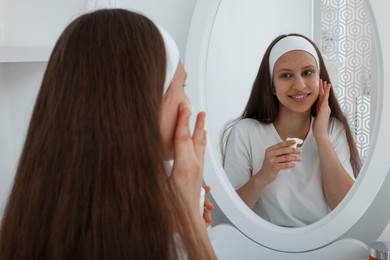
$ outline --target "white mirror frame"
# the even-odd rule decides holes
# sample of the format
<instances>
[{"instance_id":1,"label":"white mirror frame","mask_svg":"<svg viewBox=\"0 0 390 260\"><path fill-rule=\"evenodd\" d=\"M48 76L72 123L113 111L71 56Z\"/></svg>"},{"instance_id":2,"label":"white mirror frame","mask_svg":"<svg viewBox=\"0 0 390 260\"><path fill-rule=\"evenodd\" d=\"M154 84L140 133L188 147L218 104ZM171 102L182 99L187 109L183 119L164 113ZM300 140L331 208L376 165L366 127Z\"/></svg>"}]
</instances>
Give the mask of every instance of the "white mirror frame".
<instances>
[{"instance_id":1,"label":"white mirror frame","mask_svg":"<svg viewBox=\"0 0 390 260\"><path fill-rule=\"evenodd\" d=\"M390 74L390 37L386 23L389 22L387 10L390 10L390 1L386 0L367 1L367 2L375 33L375 47L378 71L372 76L377 78L377 87L373 97L376 114L373 121L371 145L368 155L354 186L339 206L323 219L311 225L298 228L285 228L274 225L260 218L242 202L227 178L214 148L208 143L206 152L204 180L212 189L211 193L218 205L235 227L252 240L261 245L275 250L287 252L301 252L313 250L327 245L341 238L356 238L368 244L377 239L390 219L390 205L384 205L390 196L390 178L387 174L390 167L389 151L390 139L390 118L386 113L390 108L390 87L384 89L384 86L390 86L390 81L385 73ZM198 0L191 24L186 48L185 67L188 74L186 91L192 101L194 111L207 111L206 82L206 76L208 53L208 48L213 28L213 24L222 0ZM207 118L206 125L210 122L213 118ZM222 97L227 93L221 93Z\"/></svg>"}]
</instances>

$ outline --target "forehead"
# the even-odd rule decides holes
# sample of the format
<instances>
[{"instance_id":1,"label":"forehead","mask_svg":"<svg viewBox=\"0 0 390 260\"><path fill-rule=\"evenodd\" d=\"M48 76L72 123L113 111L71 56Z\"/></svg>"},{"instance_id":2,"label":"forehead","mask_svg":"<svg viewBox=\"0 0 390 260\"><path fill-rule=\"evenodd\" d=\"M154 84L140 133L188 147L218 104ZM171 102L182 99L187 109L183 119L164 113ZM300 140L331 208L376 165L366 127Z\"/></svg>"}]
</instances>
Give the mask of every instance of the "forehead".
<instances>
[{"instance_id":1,"label":"forehead","mask_svg":"<svg viewBox=\"0 0 390 260\"><path fill-rule=\"evenodd\" d=\"M275 69L289 67L287 68L294 67L304 67L309 66L311 65L316 67L317 66L315 58L309 53L305 51L301 50L294 50L288 52L284 54L279 58L275 64Z\"/></svg>"}]
</instances>

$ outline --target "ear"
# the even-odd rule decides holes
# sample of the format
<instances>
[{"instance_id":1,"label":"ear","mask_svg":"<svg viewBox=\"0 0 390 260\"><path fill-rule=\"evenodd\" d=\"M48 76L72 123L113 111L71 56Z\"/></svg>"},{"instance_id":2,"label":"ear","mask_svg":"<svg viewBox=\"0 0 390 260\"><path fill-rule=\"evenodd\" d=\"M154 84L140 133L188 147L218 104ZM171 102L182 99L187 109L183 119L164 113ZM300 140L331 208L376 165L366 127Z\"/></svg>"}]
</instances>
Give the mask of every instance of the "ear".
<instances>
[{"instance_id":1,"label":"ear","mask_svg":"<svg viewBox=\"0 0 390 260\"><path fill-rule=\"evenodd\" d=\"M271 88L272 90L272 94L275 95L276 95L276 91L274 86L273 83Z\"/></svg>"}]
</instances>

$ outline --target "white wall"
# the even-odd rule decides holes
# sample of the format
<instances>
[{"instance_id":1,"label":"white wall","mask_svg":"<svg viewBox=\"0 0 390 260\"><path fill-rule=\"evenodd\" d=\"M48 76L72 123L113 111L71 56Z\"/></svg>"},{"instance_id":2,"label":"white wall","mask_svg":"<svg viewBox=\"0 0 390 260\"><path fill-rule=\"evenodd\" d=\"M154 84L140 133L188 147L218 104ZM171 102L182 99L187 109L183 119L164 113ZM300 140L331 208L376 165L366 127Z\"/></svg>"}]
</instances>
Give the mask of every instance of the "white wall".
<instances>
[{"instance_id":1,"label":"white wall","mask_svg":"<svg viewBox=\"0 0 390 260\"><path fill-rule=\"evenodd\" d=\"M126 1L117 1L120 2L119 6L123 8L132 9L136 10L146 15L165 28L175 40L179 48L182 57L184 58L187 37L192 15L197 0L128 0Z\"/></svg>"},{"instance_id":2,"label":"white wall","mask_svg":"<svg viewBox=\"0 0 390 260\"><path fill-rule=\"evenodd\" d=\"M44 63L12 63L8 64L0 64L1 68L0 73L0 110L1 108L0 116L2 125L0 132L0 200L0 213L3 211L4 204L13 180L14 173L18 159L23 143L29 120L35 100L36 96L46 64Z\"/></svg>"},{"instance_id":3,"label":"white wall","mask_svg":"<svg viewBox=\"0 0 390 260\"><path fill-rule=\"evenodd\" d=\"M0 116L2 128L1 126L0 131L0 217L2 210L2 204L5 198L8 193L8 188L12 178L9 161L11 157L10 153L11 143L10 136L11 138L10 125L10 120L8 104L8 92L3 78L4 74L4 65L0 63Z\"/></svg>"}]
</instances>

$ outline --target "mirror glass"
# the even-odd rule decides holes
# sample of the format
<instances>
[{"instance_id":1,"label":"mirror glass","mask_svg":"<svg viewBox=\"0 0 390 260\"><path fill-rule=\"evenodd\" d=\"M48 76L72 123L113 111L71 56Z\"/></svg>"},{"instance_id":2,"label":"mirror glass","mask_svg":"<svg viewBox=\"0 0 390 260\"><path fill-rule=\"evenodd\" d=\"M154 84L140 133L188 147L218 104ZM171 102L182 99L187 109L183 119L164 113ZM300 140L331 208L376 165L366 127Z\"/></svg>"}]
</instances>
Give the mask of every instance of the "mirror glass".
<instances>
[{"instance_id":1,"label":"mirror glass","mask_svg":"<svg viewBox=\"0 0 390 260\"><path fill-rule=\"evenodd\" d=\"M323 0L319 1L311 0L286 0L264 1L259 2L255 0L240 2L232 0L220 1L213 25L208 48L205 84L205 92L208 121L209 143L222 164L220 142L221 132L227 122L238 117L242 113L247 101L263 55L265 50L274 38L281 34L298 33L308 36L317 44L321 51L331 78L333 88L344 113L348 120L362 163L365 159L370 145L372 118L375 107L371 104L372 86L377 80L371 77L376 58L374 50L372 20L364 0Z\"/></svg>"}]
</instances>

